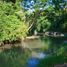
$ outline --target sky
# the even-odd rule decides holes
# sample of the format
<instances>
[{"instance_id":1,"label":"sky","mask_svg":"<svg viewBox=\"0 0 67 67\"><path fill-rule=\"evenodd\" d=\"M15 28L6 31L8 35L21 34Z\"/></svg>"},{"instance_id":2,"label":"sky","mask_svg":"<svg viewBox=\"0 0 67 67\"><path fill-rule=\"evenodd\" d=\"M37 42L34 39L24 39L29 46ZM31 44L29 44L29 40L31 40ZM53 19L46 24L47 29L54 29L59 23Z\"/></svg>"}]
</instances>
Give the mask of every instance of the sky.
<instances>
[{"instance_id":1,"label":"sky","mask_svg":"<svg viewBox=\"0 0 67 67\"><path fill-rule=\"evenodd\" d=\"M36 5L35 4L39 5L40 9L39 7L40 11L44 6L44 9L46 9L51 5L54 7L55 6L52 2L52 0L47 0L47 2L45 3L43 3L38 0L23 0L21 4L22 8L26 10L35 9L32 7ZM67 2L67 0L64 0L65 1ZM63 6L60 7L63 8ZM63 0L62 0L62 1L63 1Z\"/></svg>"}]
</instances>

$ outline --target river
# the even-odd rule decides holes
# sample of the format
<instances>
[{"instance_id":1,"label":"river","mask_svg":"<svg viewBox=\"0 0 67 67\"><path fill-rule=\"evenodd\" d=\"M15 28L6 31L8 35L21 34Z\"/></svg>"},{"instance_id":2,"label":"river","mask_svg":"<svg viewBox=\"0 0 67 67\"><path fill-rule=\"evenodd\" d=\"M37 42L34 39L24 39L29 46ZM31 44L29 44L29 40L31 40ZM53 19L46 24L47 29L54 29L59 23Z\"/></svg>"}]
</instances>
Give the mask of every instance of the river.
<instances>
[{"instance_id":1,"label":"river","mask_svg":"<svg viewBox=\"0 0 67 67\"><path fill-rule=\"evenodd\" d=\"M36 66L39 60L43 59L48 56L57 56L62 55L65 50L65 46L67 49L66 43L67 45L67 38L62 37L58 38L60 37L42 37L38 39L26 40L25 43L26 46L25 46L27 49L28 47L31 52L31 56L27 62L27 67L38 67Z\"/></svg>"},{"instance_id":2,"label":"river","mask_svg":"<svg viewBox=\"0 0 67 67\"><path fill-rule=\"evenodd\" d=\"M41 37L37 39L34 39L26 40L21 44L24 45L25 49L24 50L20 48L14 48L6 50L4 50L4 51L0 53L0 67L38 67L35 65L38 65L40 60L41 60L47 57L48 56L53 56L54 59L54 56L65 55L67 56L67 42L67 38L61 38L63 37L57 38L59 37L55 38L57 37ZM49 60L44 60L47 61ZM39 66L42 67L44 66ZM64 53L65 51L66 53ZM47 65L46 67L48 67ZM52 62L53 64L53 61Z\"/></svg>"}]
</instances>

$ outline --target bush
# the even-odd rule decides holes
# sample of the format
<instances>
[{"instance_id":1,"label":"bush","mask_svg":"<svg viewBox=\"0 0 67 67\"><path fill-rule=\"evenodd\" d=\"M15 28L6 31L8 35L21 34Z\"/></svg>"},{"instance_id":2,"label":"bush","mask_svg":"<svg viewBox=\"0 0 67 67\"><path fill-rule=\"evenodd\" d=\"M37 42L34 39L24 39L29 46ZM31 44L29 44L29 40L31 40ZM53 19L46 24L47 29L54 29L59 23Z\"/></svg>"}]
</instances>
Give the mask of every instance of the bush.
<instances>
[{"instance_id":1,"label":"bush","mask_svg":"<svg viewBox=\"0 0 67 67\"><path fill-rule=\"evenodd\" d=\"M24 20L22 21L17 17L19 16L16 16L15 12L17 11L15 9L12 5L12 3L0 2L0 41L9 40L17 40L15 39L20 38L26 36L27 30L27 26Z\"/></svg>"}]
</instances>

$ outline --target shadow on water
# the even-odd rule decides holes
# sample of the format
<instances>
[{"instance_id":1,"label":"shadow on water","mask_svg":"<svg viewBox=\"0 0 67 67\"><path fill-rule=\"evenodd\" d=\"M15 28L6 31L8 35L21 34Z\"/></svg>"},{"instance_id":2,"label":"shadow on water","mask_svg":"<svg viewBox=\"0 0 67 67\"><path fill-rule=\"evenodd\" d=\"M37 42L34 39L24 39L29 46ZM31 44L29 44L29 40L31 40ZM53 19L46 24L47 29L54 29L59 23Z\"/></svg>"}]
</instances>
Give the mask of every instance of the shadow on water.
<instances>
[{"instance_id":1,"label":"shadow on water","mask_svg":"<svg viewBox=\"0 0 67 67\"><path fill-rule=\"evenodd\" d=\"M63 67L62 64L67 63L67 38L57 38L49 37L47 38L48 37L42 39L42 41L44 41L45 43L45 41L49 42L49 47L47 51L48 55L46 56L47 57L41 60L40 61L37 67L45 67L43 66L48 67L53 67L57 64L58 64L62 65L60 66ZM59 66L58 65L58 67L59 67ZM66 65L66 67L67 67L67 66Z\"/></svg>"},{"instance_id":2,"label":"shadow on water","mask_svg":"<svg viewBox=\"0 0 67 67\"><path fill-rule=\"evenodd\" d=\"M58 38L54 38L54 37L46 37L41 39L44 42L45 45L48 45L48 48L46 52L49 54L56 54L56 52L59 49L63 47L66 46L67 43L66 42L67 41L67 38L63 38L61 37L61 38L58 37ZM46 43L46 44L45 43Z\"/></svg>"},{"instance_id":3,"label":"shadow on water","mask_svg":"<svg viewBox=\"0 0 67 67\"><path fill-rule=\"evenodd\" d=\"M15 48L13 48L8 50L4 50L4 51L0 53L0 67L25 67L26 61L28 57L28 54L24 53L24 51L19 47Z\"/></svg>"}]
</instances>

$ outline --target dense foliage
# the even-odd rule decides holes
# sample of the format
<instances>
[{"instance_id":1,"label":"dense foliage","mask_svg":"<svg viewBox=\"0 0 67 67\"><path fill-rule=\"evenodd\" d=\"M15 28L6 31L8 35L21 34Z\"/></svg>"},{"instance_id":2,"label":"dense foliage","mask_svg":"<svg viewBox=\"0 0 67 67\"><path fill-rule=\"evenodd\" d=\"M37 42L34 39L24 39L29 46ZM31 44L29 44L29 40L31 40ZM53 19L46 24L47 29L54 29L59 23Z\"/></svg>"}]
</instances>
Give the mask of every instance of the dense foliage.
<instances>
[{"instance_id":1,"label":"dense foliage","mask_svg":"<svg viewBox=\"0 0 67 67\"><path fill-rule=\"evenodd\" d=\"M40 0L40 2L38 1L32 1L30 2L29 0L29 6L31 7L32 4L32 8L30 8L27 10L25 11L23 8L24 12L23 12L21 7L20 9L20 4L21 0L19 1L20 0L15 0L15 3L13 3L13 0L8 0L10 1L6 0L2 0L4 1L0 1L0 39L1 41L8 40L14 40L19 37L24 36L26 35L27 31L31 32L32 34L35 30L39 32L44 32L48 30L51 31L67 32L67 21L66 17L67 17L66 1L59 1L61 0L57 1L52 0L50 1L42 0L42 1ZM30 29L27 28L28 25ZM23 2L24 4L25 6L25 2ZM22 7L22 4L21 5ZM21 13L18 13L19 12Z\"/></svg>"},{"instance_id":2,"label":"dense foliage","mask_svg":"<svg viewBox=\"0 0 67 67\"><path fill-rule=\"evenodd\" d=\"M33 0L34 4L31 2L33 1L28 1L30 2L26 1L29 3L25 3L23 2L25 6L25 8L24 6L25 10L27 10L27 15L28 13L27 18L28 18L27 22L29 20L30 22L30 20L34 22L34 27L33 28L35 29L31 29L33 30L36 29L35 30L43 32L44 31L50 30L51 31L56 31L63 32L67 32L66 27L67 29L67 22L66 24L67 20L66 18L67 16L67 10L66 5L67 1L63 0L57 0L53 1L55 0L51 0L45 1L47 0L41 0L43 1L40 0L40 2L38 1L36 2ZM32 3L34 5L31 6ZM30 24L32 24L31 21ZM27 7L28 9L26 9ZM29 6L26 6L27 5Z\"/></svg>"},{"instance_id":3,"label":"dense foliage","mask_svg":"<svg viewBox=\"0 0 67 67\"><path fill-rule=\"evenodd\" d=\"M21 21L19 17L17 16L16 11L17 13L20 9L20 6L19 8L17 3L13 6L11 2L8 3L4 1L5 2L0 1L0 41L9 40L17 40L15 39L20 38L26 36L27 30L27 26L24 20ZM16 5L17 5L17 6L16 7Z\"/></svg>"}]
</instances>

